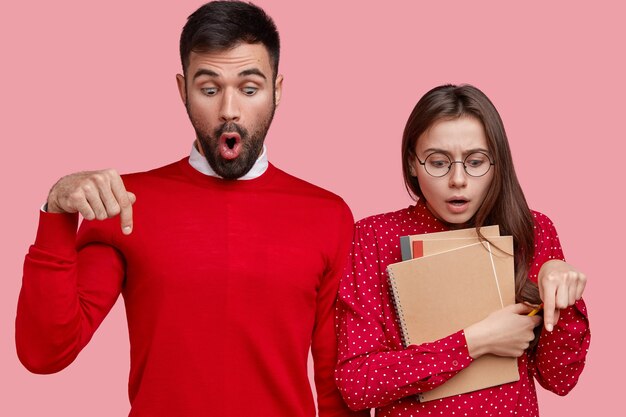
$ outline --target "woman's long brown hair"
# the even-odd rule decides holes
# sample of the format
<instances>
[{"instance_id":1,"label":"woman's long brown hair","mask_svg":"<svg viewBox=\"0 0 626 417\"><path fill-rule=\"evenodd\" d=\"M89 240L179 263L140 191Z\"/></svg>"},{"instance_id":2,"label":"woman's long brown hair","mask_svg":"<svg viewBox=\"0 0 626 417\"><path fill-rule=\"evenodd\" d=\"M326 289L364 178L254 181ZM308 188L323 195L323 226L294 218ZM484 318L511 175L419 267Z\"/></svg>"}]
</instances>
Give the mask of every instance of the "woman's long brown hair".
<instances>
[{"instance_id":1,"label":"woman's long brown hair","mask_svg":"<svg viewBox=\"0 0 626 417\"><path fill-rule=\"evenodd\" d=\"M402 150L403 176L408 191L413 197L424 198L417 179L412 173L411 165L416 161L416 145L419 137L438 121L445 120L452 120L462 117L473 117L482 123L487 140L488 149L495 163L493 180L482 204L467 226L476 228L480 236L484 239L478 228L487 225L499 225L501 234L513 236L514 248L516 302L526 301L537 304L541 302L537 286L527 278L534 253L534 221L514 169L510 148L502 120L495 107L485 94L474 86L467 85L442 85L431 90L419 100L408 119L403 135Z\"/></svg>"}]
</instances>

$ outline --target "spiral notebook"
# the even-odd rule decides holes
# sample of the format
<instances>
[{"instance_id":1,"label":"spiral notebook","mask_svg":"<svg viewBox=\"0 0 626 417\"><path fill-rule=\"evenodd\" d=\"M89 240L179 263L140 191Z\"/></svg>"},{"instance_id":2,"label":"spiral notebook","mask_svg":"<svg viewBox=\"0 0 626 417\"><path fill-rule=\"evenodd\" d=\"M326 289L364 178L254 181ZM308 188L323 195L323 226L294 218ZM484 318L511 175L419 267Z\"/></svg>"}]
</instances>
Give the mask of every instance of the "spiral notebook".
<instances>
[{"instance_id":1,"label":"spiral notebook","mask_svg":"<svg viewBox=\"0 0 626 417\"><path fill-rule=\"evenodd\" d=\"M438 340L483 319L492 312L515 302L513 252L513 242L511 236L489 237L490 242L481 241L476 237L440 240L423 240L424 256L389 265L387 270L405 347ZM517 359L492 355L484 355L474 361L466 368L437 388L419 395L420 401L427 401L473 391L519 380Z\"/></svg>"}]
</instances>

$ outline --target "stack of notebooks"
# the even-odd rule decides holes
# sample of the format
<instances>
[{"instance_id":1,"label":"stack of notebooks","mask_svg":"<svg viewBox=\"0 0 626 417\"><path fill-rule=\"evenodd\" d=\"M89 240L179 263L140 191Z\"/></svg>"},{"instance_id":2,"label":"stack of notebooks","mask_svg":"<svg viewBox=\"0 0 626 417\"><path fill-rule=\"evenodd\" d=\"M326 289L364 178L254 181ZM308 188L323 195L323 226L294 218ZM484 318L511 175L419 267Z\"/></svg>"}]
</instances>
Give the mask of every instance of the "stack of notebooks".
<instances>
[{"instance_id":1,"label":"stack of notebooks","mask_svg":"<svg viewBox=\"0 0 626 417\"><path fill-rule=\"evenodd\" d=\"M453 231L401 237L402 262L389 265L387 269L405 347L438 340L485 318L491 313L515 302L513 250L512 236L499 236L499 226L481 227L481 234L489 240L481 240L474 229L465 229ZM473 391L519 380L516 358L484 355L474 361L466 368L437 388L419 395L419 399L423 402Z\"/></svg>"}]
</instances>

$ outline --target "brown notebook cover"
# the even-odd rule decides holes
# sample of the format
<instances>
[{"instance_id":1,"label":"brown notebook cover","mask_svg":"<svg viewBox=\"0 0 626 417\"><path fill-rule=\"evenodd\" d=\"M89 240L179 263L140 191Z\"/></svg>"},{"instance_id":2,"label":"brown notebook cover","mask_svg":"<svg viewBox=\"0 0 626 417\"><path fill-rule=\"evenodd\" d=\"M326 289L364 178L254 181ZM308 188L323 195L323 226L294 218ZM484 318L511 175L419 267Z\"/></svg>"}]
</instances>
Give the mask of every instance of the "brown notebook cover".
<instances>
[{"instance_id":1,"label":"brown notebook cover","mask_svg":"<svg viewBox=\"0 0 626 417\"><path fill-rule=\"evenodd\" d=\"M473 239L454 239L449 242L424 241L425 251L435 250L434 246L439 246L442 252L394 264L388 266L389 279L402 331L405 346L438 340L483 319L492 312L514 303L514 273L512 236L490 238L502 251L490 244ZM439 387L419 395L420 401L427 401L473 391L519 380L516 358L499 357L494 355L484 355Z\"/></svg>"}]
</instances>

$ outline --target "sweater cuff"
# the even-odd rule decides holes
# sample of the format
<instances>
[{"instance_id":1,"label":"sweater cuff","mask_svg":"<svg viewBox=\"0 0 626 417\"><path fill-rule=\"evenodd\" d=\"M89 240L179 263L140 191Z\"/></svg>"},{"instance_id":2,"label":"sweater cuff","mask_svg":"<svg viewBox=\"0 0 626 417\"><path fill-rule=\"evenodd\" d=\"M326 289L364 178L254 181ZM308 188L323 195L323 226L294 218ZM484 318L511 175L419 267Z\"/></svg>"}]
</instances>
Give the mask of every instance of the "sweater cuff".
<instances>
[{"instance_id":1,"label":"sweater cuff","mask_svg":"<svg viewBox=\"0 0 626 417\"><path fill-rule=\"evenodd\" d=\"M36 237L34 245L40 249L62 254L71 254L75 252L76 240L76 232L78 224L78 213L51 213L40 211L39 223Z\"/></svg>"}]
</instances>

